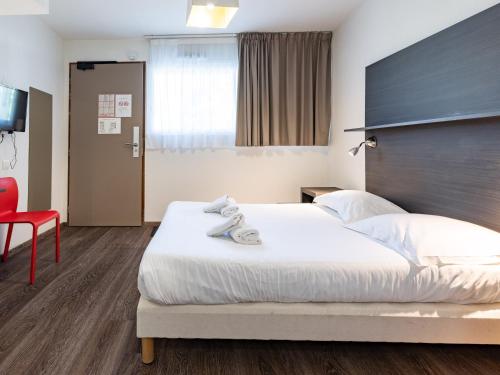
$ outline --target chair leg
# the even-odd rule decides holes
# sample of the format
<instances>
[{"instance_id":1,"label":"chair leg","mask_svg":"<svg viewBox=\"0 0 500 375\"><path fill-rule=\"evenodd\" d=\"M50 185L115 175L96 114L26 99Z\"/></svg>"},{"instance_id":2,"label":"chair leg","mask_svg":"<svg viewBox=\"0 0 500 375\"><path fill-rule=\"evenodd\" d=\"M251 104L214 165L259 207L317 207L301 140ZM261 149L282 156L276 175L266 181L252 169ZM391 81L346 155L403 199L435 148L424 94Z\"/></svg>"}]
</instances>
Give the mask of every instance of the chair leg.
<instances>
[{"instance_id":1,"label":"chair leg","mask_svg":"<svg viewBox=\"0 0 500 375\"><path fill-rule=\"evenodd\" d=\"M56 218L56 256L55 254L56 263L59 263L60 259L60 218L58 215Z\"/></svg>"},{"instance_id":2,"label":"chair leg","mask_svg":"<svg viewBox=\"0 0 500 375\"><path fill-rule=\"evenodd\" d=\"M32 246L31 264L30 275L30 284L33 285L35 281L36 260L37 242L37 230L38 228L34 225L33 225Z\"/></svg>"},{"instance_id":3,"label":"chair leg","mask_svg":"<svg viewBox=\"0 0 500 375\"><path fill-rule=\"evenodd\" d=\"M9 223L8 228L7 236L6 238L4 250L3 255L3 262L6 262L8 258L8 254L11 240L13 229L13 223Z\"/></svg>"}]
</instances>

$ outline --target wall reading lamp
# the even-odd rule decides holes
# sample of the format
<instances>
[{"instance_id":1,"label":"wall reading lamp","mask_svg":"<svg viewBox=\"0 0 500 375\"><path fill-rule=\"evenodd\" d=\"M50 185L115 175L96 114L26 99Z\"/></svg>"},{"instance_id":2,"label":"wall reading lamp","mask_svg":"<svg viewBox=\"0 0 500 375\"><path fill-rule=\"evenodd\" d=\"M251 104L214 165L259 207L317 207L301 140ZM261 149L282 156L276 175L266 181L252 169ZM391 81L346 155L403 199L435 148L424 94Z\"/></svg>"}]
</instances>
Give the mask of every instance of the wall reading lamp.
<instances>
[{"instance_id":1,"label":"wall reading lamp","mask_svg":"<svg viewBox=\"0 0 500 375\"><path fill-rule=\"evenodd\" d=\"M367 140L359 144L359 146L352 148L348 151L349 155L353 157L357 155L361 147L364 145L367 147L372 148L376 148L377 146L377 140L374 136L367 139Z\"/></svg>"}]
</instances>

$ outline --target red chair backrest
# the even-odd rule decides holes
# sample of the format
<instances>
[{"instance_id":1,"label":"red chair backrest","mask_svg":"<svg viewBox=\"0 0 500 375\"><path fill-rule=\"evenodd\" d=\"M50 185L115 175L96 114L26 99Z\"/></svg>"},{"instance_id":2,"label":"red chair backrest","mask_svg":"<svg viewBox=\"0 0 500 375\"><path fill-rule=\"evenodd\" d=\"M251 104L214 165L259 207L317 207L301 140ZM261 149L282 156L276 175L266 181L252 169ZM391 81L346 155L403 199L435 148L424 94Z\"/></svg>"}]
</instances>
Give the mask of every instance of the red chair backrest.
<instances>
[{"instance_id":1,"label":"red chair backrest","mask_svg":"<svg viewBox=\"0 0 500 375\"><path fill-rule=\"evenodd\" d=\"M15 179L11 177L6 177L4 178L0 178L0 216L6 214L18 211L17 210L18 200L18 188L17 183Z\"/></svg>"}]
</instances>

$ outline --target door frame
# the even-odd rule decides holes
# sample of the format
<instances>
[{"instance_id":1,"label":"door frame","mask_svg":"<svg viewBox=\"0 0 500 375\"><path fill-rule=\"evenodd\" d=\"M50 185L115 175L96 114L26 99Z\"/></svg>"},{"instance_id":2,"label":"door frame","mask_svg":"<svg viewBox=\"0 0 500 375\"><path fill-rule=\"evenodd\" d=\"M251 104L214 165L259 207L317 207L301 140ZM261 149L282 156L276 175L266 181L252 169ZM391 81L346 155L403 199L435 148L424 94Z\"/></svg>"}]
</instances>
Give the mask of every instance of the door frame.
<instances>
[{"instance_id":1,"label":"door frame","mask_svg":"<svg viewBox=\"0 0 500 375\"><path fill-rule=\"evenodd\" d=\"M143 115L142 121L143 123L144 134L141 141L141 146L142 154L141 152L142 164L141 189L142 193L141 200L141 222L143 227L145 220L145 159L146 149L145 151L146 125L145 121L146 117L146 61L117 61L112 64L141 64L143 72ZM71 165L70 161L71 155L70 149L71 145L70 141L71 139L71 70L72 66L76 66L78 62L70 62L68 65L69 70L68 101L68 156L67 163L68 161L67 189L67 221L69 224L70 210L69 204L70 202L70 181Z\"/></svg>"}]
</instances>

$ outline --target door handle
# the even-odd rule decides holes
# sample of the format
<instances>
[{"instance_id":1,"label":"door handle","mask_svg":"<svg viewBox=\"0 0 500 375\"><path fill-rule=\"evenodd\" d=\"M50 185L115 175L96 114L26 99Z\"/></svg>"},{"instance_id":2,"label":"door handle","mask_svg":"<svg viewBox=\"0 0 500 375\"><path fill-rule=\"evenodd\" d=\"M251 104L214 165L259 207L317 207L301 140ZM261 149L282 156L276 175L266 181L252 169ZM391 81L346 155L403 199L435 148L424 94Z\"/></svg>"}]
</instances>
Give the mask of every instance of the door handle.
<instances>
[{"instance_id":1,"label":"door handle","mask_svg":"<svg viewBox=\"0 0 500 375\"><path fill-rule=\"evenodd\" d=\"M132 130L133 130L133 137L132 142L125 143L124 145L126 146L130 146L132 149L132 157L135 158L139 158L140 156L140 127L138 126L134 126Z\"/></svg>"}]
</instances>

